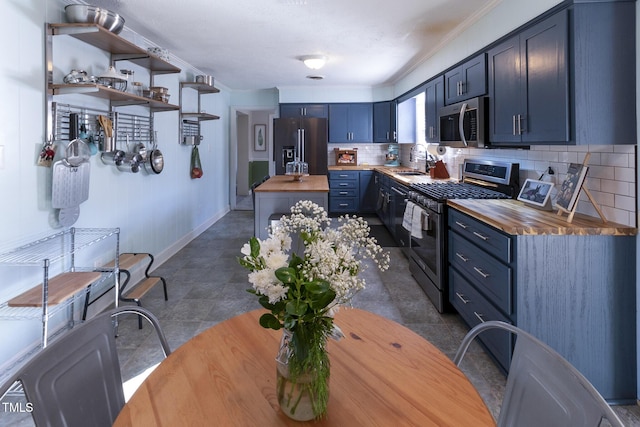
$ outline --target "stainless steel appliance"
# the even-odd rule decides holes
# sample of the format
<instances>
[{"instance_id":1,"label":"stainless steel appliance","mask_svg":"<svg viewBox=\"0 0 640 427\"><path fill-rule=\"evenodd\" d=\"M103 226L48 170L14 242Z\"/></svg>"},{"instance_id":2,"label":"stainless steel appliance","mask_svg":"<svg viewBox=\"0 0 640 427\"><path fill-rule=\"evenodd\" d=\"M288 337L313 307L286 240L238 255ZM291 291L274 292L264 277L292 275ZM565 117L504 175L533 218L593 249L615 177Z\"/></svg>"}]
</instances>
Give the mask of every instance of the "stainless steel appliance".
<instances>
[{"instance_id":1,"label":"stainless steel appliance","mask_svg":"<svg viewBox=\"0 0 640 427\"><path fill-rule=\"evenodd\" d=\"M441 107L438 112L439 121L440 139L439 144L454 147L484 147L487 139L488 122L486 114L487 108L487 97L477 97L462 102Z\"/></svg>"},{"instance_id":2,"label":"stainless steel appliance","mask_svg":"<svg viewBox=\"0 0 640 427\"><path fill-rule=\"evenodd\" d=\"M448 265L446 200L451 199L486 199L515 198L519 188L519 164L486 160L468 159L463 162L462 182L416 183L412 184L408 199L424 210L421 239L410 233L410 244L407 252L411 273L440 312L450 311L451 307L449 301L447 265Z\"/></svg>"},{"instance_id":3,"label":"stainless steel appliance","mask_svg":"<svg viewBox=\"0 0 640 427\"><path fill-rule=\"evenodd\" d=\"M321 118L280 118L274 120L274 159L276 166L275 170L277 175L284 175L286 171L286 164L295 159L308 163L310 175L326 175L328 171L328 128L327 119Z\"/></svg>"}]
</instances>

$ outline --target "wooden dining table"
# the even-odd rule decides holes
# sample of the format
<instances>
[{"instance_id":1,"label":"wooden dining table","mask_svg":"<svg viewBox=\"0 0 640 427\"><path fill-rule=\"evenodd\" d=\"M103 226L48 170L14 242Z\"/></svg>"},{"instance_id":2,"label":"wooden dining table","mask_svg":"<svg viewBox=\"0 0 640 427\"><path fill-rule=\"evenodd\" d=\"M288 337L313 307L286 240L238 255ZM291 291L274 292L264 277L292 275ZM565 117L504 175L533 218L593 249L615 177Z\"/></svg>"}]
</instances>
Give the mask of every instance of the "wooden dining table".
<instances>
[{"instance_id":1,"label":"wooden dining table","mask_svg":"<svg viewBox=\"0 0 640 427\"><path fill-rule=\"evenodd\" d=\"M338 342L330 339L327 347L331 363L330 396L326 416L318 421L301 422L290 419L279 408L276 390L276 357L282 332L262 328L257 321L265 311L260 309L234 317L209 328L178 348L151 373L126 404L113 426L287 426L292 425L339 426L495 426L495 421L475 388L458 367L442 352L426 340L400 324L370 312L353 308L342 308L336 315L335 322L346 336Z\"/></svg>"}]
</instances>

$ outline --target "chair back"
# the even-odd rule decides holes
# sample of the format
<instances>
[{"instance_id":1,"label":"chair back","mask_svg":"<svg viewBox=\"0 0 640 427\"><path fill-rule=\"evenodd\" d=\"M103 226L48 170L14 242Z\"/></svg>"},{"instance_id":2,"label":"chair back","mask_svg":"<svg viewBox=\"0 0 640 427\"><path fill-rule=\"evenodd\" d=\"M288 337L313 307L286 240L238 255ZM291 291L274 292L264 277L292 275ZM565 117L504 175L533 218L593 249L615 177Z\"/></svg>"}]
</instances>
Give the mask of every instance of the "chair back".
<instances>
[{"instance_id":1,"label":"chair back","mask_svg":"<svg viewBox=\"0 0 640 427\"><path fill-rule=\"evenodd\" d=\"M498 426L536 427L597 426L605 419L614 427L624 427L619 418L591 383L572 365L553 349L527 332L505 322L489 321L476 326L467 334L454 358L454 363L459 365L471 341L479 334L487 329L498 328L516 334L517 336L498 422Z\"/></svg>"},{"instance_id":2,"label":"chair back","mask_svg":"<svg viewBox=\"0 0 640 427\"><path fill-rule=\"evenodd\" d=\"M37 354L13 377L0 388L0 398L17 381L21 382L28 402L32 405L34 422L38 426L111 426L125 403L120 367L115 340L116 332L112 318L122 313L135 313L147 318L157 327L157 319L147 310L137 307L124 307L98 316L76 327L53 342ZM161 329L157 329L166 356L170 351Z\"/></svg>"}]
</instances>

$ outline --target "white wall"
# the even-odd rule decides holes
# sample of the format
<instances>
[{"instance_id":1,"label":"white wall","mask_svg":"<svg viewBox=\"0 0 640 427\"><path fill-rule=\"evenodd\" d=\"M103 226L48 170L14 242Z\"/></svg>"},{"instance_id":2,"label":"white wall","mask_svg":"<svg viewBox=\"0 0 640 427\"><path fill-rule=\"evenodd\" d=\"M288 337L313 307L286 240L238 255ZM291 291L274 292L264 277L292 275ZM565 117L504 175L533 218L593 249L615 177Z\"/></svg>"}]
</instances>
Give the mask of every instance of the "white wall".
<instances>
[{"instance_id":1,"label":"white wall","mask_svg":"<svg viewBox=\"0 0 640 427\"><path fill-rule=\"evenodd\" d=\"M191 147L179 145L179 112L155 113L155 125L166 167L160 175L135 174L116 171L113 166L105 166L97 155L90 159L91 173L89 199L80 206L80 216L74 226L95 228L117 227L121 229L120 251L152 251L159 264L229 211L229 117L230 93L222 85L220 94L202 96L203 110L220 116L221 120L202 122L203 139L200 149L204 175L201 179L191 180L189 172ZM0 162L0 247L7 249L41 236L57 232L51 201L51 168L36 166L37 155L45 139L45 22L64 22L62 0L3 1L3 24L0 31L3 59L0 63L0 147L4 160ZM107 54L67 36L55 36L54 41L54 81L58 83L71 68L81 68L94 75L105 69L109 64ZM0 319L0 378L8 366L26 349L40 342L40 326L38 321L19 322ZM4 301L41 282L43 269L0 266L0 301ZM194 74L203 74L176 59L172 59L183 71L179 74L157 75L155 83L169 88L172 104L178 104L179 81L193 81ZM72 95L55 98L56 100L74 105L108 109L108 102L90 96ZM91 266L108 261L114 255L110 249L105 254L98 250L87 263ZM118 110L143 115L149 114L147 109L126 107ZM131 68L123 61L117 68ZM145 73L136 71L136 79ZM131 36L125 31L123 37Z\"/></svg>"}]
</instances>

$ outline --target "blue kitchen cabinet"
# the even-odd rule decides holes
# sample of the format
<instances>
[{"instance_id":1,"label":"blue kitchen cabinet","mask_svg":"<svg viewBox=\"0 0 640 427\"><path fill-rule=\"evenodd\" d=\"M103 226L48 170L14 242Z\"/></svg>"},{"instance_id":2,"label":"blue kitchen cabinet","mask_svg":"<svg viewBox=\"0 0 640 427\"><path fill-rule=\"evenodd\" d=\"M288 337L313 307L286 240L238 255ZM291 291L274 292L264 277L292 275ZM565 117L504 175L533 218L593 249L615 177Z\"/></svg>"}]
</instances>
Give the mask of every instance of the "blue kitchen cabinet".
<instances>
[{"instance_id":1,"label":"blue kitchen cabinet","mask_svg":"<svg viewBox=\"0 0 640 427\"><path fill-rule=\"evenodd\" d=\"M335 171L329 171L329 213L354 213L358 212L359 206L360 191L359 182L359 171L347 171L341 170Z\"/></svg>"},{"instance_id":2,"label":"blue kitchen cabinet","mask_svg":"<svg viewBox=\"0 0 640 427\"><path fill-rule=\"evenodd\" d=\"M514 324L537 337L556 350L589 379L589 380L610 403L635 403L636 393L635 327L636 295L635 282L628 279L635 277L635 236L595 234L590 235L508 234L450 206L448 214L449 299L464 321L471 327L488 320L499 320ZM499 330L487 335L481 335L480 339L489 353L504 371L508 371L512 348L512 336Z\"/></svg>"},{"instance_id":3,"label":"blue kitchen cabinet","mask_svg":"<svg viewBox=\"0 0 640 427\"><path fill-rule=\"evenodd\" d=\"M329 104L329 143L373 143L373 107L372 103L345 103L343 104Z\"/></svg>"},{"instance_id":4,"label":"blue kitchen cabinet","mask_svg":"<svg viewBox=\"0 0 640 427\"><path fill-rule=\"evenodd\" d=\"M397 139L396 136L396 107L397 103L394 101L387 101L383 102L377 102L373 104L373 143L395 143Z\"/></svg>"},{"instance_id":5,"label":"blue kitchen cabinet","mask_svg":"<svg viewBox=\"0 0 640 427\"><path fill-rule=\"evenodd\" d=\"M438 110L444 106L444 76L441 75L429 81L425 86L425 141L428 143L438 143L440 140Z\"/></svg>"},{"instance_id":6,"label":"blue kitchen cabinet","mask_svg":"<svg viewBox=\"0 0 640 427\"><path fill-rule=\"evenodd\" d=\"M301 117L316 118L328 118L328 104L297 103L295 104L280 104L280 118L297 118Z\"/></svg>"},{"instance_id":7,"label":"blue kitchen cabinet","mask_svg":"<svg viewBox=\"0 0 640 427\"><path fill-rule=\"evenodd\" d=\"M562 11L494 47L488 52L490 111L489 116L490 140L492 145L530 145L534 143L562 142L566 143L570 140L569 107L569 78L567 33L568 19L568 11Z\"/></svg>"},{"instance_id":8,"label":"blue kitchen cabinet","mask_svg":"<svg viewBox=\"0 0 640 427\"><path fill-rule=\"evenodd\" d=\"M444 77L445 85L445 102L447 105L475 97L487 94L487 77L486 54L482 53L445 73Z\"/></svg>"},{"instance_id":9,"label":"blue kitchen cabinet","mask_svg":"<svg viewBox=\"0 0 640 427\"><path fill-rule=\"evenodd\" d=\"M365 214L370 214L375 213L378 196L378 187L376 183L376 179L374 176L374 171L359 171L359 206L358 213Z\"/></svg>"}]
</instances>

